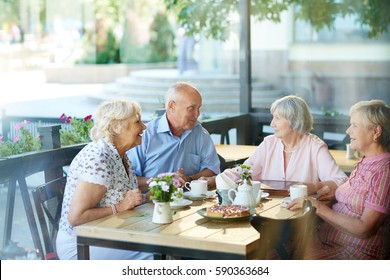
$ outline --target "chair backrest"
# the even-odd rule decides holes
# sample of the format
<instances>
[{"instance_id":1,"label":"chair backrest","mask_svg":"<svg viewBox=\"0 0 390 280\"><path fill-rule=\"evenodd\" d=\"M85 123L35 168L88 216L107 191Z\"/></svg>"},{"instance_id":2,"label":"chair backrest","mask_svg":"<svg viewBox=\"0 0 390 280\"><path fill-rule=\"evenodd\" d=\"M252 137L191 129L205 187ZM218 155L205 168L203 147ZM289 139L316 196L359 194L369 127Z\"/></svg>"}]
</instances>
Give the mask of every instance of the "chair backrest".
<instances>
[{"instance_id":1,"label":"chair backrest","mask_svg":"<svg viewBox=\"0 0 390 280\"><path fill-rule=\"evenodd\" d=\"M66 182L66 177L62 177L46 183L38 187L32 191L33 198L37 216L41 231L41 237L40 237L44 244L44 251L41 244L41 248L37 248L38 253L42 259L50 260L53 259L59 259L55 251L55 240L58 232L59 222L61 216L62 204Z\"/></svg>"},{"instance_id":2,"label":"chair backrest","mask_svg":"<svg viewBox=\"0 0 390 280\"><path fill-rule=\"evenodd\" d=\"M271 253L272 258L291 259L303 259L306 246L309 238L312 233L312 228L316 209L314 208L309 200L305 200L302 209L302 215L289 219L274 219L256 215L251 217L251 224L260 234L258 257L260 259L265 259L269 258Z\"/></svg>"}]
</instances>

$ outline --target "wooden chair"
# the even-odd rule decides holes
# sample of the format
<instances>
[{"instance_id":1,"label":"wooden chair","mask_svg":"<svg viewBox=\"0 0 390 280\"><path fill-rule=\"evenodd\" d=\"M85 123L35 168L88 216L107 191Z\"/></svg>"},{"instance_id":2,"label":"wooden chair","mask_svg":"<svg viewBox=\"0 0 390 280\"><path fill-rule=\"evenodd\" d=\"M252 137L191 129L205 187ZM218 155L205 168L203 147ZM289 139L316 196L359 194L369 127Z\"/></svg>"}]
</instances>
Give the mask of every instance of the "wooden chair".
<instances>
[{"instance_id":1,"label":"wooden chair","mask_svg":"<svg viewBox=\"0 0 390 280\"><path fill-rule=\"evenodd\" d=\"M274 219L256 215L251 217L251 224L260 234L258 257L260 259L303 259L306 246L309 238L312 233L312 228L314 221L315 209L309 200L305 200L302 210L302 215L298 217L289 219Z\"/></svg>"},{"instance_id":2,"label":"wooden chair","mask_svg":"<svg viewBox=\"0 0 390 280\"><path fill-rule=\"evenodd\" d=\"M40 186L33 190L32 194L37 216L41 231L39 240L41 240L40 247L38 244L37 252L41 259L52 260L59 259L55 251L55 243L59 225L59 221L61 216L62 204L66 182L66 177L61 177ZM44 251L42 247L42 240L44 245Z\"/></svg>"}]
</instances>

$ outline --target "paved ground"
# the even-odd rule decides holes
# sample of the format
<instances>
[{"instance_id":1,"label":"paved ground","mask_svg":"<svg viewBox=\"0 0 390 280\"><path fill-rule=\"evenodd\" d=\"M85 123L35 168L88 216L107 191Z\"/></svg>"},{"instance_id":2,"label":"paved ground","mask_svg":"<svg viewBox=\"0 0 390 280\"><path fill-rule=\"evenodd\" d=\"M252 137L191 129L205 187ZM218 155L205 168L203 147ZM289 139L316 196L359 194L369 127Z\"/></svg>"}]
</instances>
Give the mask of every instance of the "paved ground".
<instances>
[{"instance_id":1,"label":"paved ground","mask_svg":"<svg viewBox=\"0 0 390 280\"><path fill-rule=\"evenodd\" d=\"M81 84L75 85L49 84L45 83L44 73L41 71L29 71L23 72L0 73L0 82L1 86L0 97L0 109L5 111L7 115L16 115L46 117L58 117L64 112L70 115L82 116L93 113L97 105L89 96L101 93L103 89L104 84Z\"/></svg>"}]
</instances>

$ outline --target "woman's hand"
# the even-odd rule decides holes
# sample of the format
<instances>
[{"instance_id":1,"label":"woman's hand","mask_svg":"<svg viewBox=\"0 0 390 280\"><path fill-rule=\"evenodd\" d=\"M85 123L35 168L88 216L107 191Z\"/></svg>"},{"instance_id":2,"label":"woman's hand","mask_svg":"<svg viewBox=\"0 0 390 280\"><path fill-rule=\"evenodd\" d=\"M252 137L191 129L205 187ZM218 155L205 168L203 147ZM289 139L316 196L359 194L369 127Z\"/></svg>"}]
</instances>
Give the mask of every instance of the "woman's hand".
<instances>
[{"instance_id":1,"label":"woman's hand","mask_svg":"<svg viewBox=\"0 0 390 280\"><path fill-rule=\"evenodd\" d=\"M317 200L324 201L329 201L334 199L335 197L335 189L331 188L327 185L325 185L325 186L318 190L317 193Z\"/></svg>"},{"instance_id":2,"label":"woman's hand","mask_svg":"<svg viewBox=\"0 0 390 280\"><path fill-rule=\"evenodd\" d=\"M300 209L304 206L303 205L304 200L309 200L311 203L313 207L318 209L322 203L320 202L315 198L309 197L310 196L307 196L303 197L295 199L292 201L287 205L287 209L292 210Z\"/></svg>"},{"instance_id":3,"label":"woman's hand","mask_svg":"<svg viewBox=\"0 0 390 280\"><path fill-rule=\"evenodd\" d=\"M307 198L306 196L304 197L298 198L293 200L287 205L287 209L292 210L294 210L302 208L303 204L303 201Z\"/></svg>"},{"instance_id":4,"label":"woman's hand","mask_svg":"<svg viewBox=\"0 0 390 280\"><path fill-rule=\"evenodd\" d=\"M135 189L133 190L129 190L126 194L123 200L124 201L122 201L116 205L117 211L120 212L127 210L130 210L137 206L142 204L142 195L139 189Z\"/></svg>"}]
</instances>

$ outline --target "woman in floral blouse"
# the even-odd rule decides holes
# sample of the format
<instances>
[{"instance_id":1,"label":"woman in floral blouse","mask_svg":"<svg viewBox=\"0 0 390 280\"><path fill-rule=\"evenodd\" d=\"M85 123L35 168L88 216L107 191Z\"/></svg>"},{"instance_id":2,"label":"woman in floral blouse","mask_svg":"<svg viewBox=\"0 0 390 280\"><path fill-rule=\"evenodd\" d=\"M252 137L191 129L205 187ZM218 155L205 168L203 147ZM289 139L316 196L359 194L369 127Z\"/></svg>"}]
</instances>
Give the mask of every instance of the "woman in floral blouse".
<instances>
[{"instance_id":1,"label":"woman in floral blouse","mask_svg":"<svg viewBox=\"0 0 390 280\"><path fill-rule=\"evenodd\" d=\"M390 259L390 242L389 238L390 232L390 108L383 101L377 100L359 102L350 108L351 121L347 132L351 139L351 148L363 154L363 158L351 174L347 182L338 187L335 194L337 202L331 208L315 199L309 198L316 209L317 215L324 221L318 233L318 237L306 256L309 259ZM294 209L301 207L301 200L295 200L287 207Z\"/></svg>"},{"instance_id":2,"label":"woman in floral blouse","mask_svg":"<svg viewBox=\"0 0 390 280\"><path fill-rule=\"evenodd\" d=\"M131 163L127 157L126 151L142 143L142 134L145 127L141 119L141 108L137 103L127 100L106 101L100 105L94 118L94 125L91 131L92 142L82 149L72 162L69 169L62 208L62 213L56 245L58 255L60 259L77 259L77 248L76 235L74 227L87 222L134 208L142 203L142 196L138 188L137 179ZM151 259L153 254L130 251L96 247L90 247L90 259Z\"/></svg>"}]
</instances>

